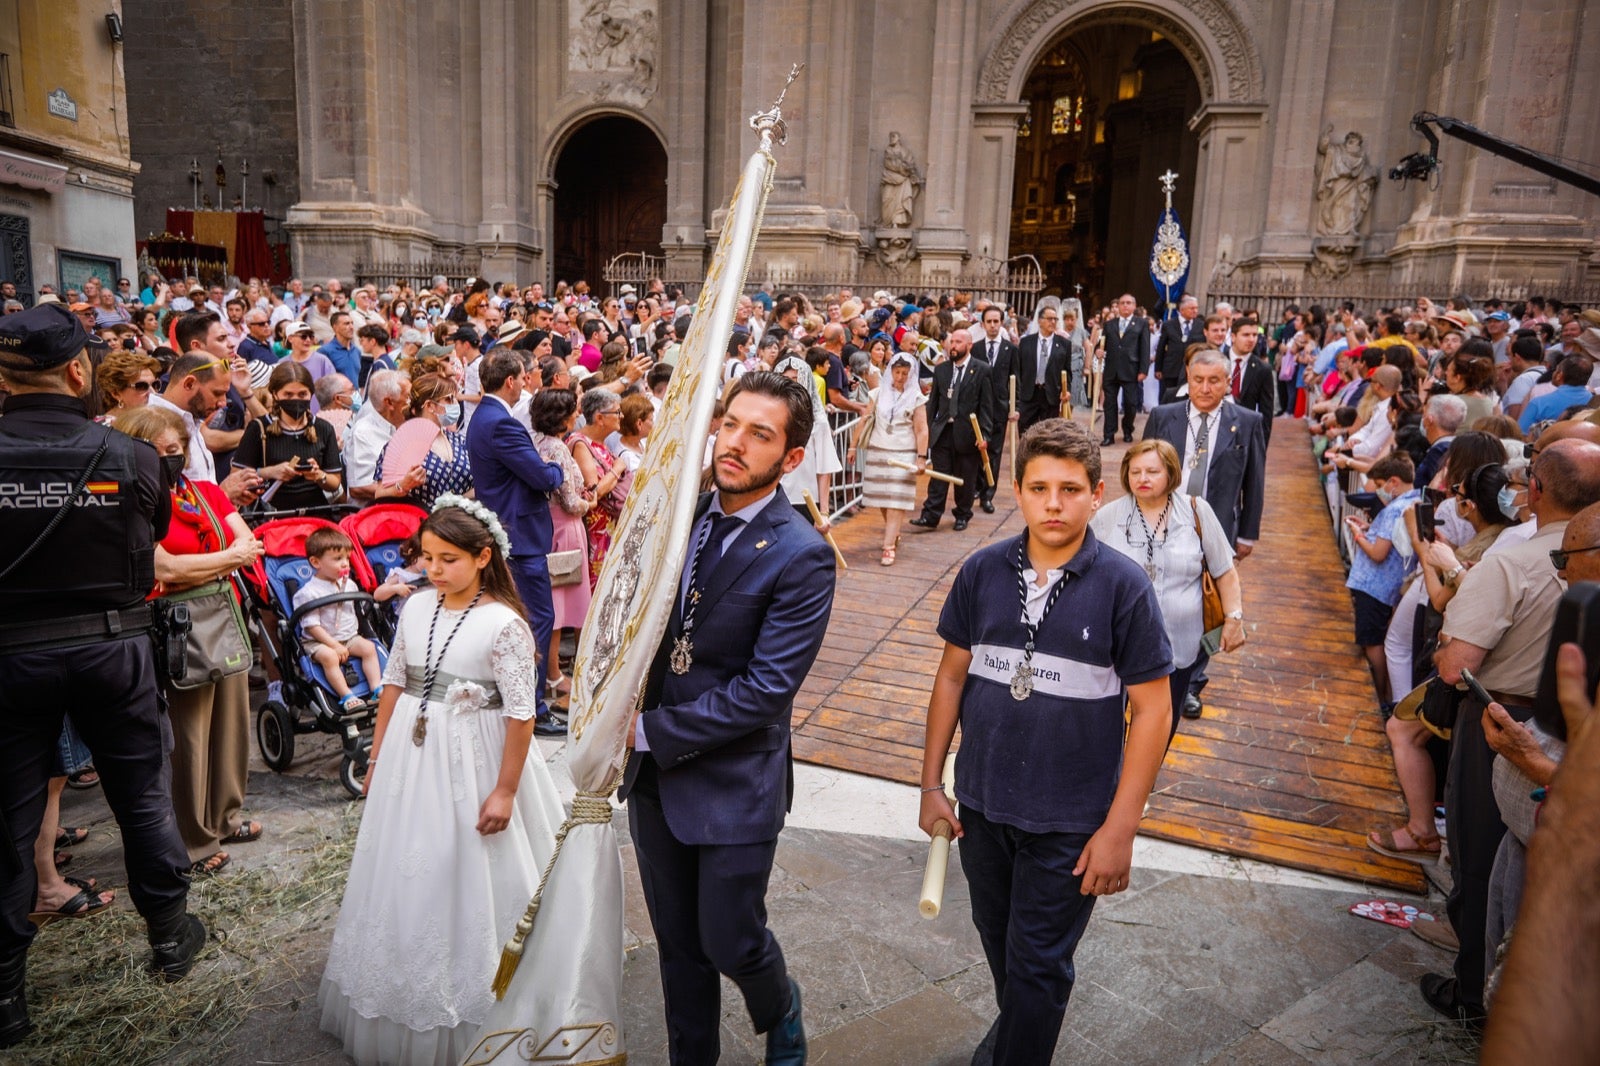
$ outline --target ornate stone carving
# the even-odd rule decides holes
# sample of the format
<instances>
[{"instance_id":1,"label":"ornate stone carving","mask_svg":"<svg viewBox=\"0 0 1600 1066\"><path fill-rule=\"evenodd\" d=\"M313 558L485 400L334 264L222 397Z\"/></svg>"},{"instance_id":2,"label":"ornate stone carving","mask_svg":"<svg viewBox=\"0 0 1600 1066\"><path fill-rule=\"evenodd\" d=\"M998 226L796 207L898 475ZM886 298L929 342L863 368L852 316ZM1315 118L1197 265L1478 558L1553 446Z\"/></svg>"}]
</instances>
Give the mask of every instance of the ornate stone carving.
<instances>
[{"instance_id":1,"label":"ornate stone carving","mask_svg":"<svg viewBox=\"0 0 1600 1066\"><path fill-rule=\"evenodd\" d=\"M915 252L912 231L904 229L878 229L875 234L875 253L878 260L885 268L897 271L907 266L915 257Z\"/></svg>"},{"instance_id":2,"label":"ornate stone carving","mask_svg":"<svg viewBox=\"0 0 1600 1066\"><path fill-rule=\"evenodd\" d=\"M1072 22L1073 28L1116 22L1134 22L1162 33L1187 56L1198 75L1204 97L1213 98L1219 95L1215 77L1222 76L1227 87L1226 99L1233 102L1254 101L1265 96L1262 65L1246 22L1238 17L1228 0L1182 0L1191 17L1206 28L1220 55L1223 71L1213 71L1212 57L1195 37L1193 28L1167 13L1142 7L1120 6L1088 11ZM1051 24L1060 24L1062 15L1079 8L1090 8L1093 0L1032 0L1007 27L983 61L975 99L977 103L1009 101L1012 84L1019 68L1038 51L1038 43Z\"/></svg>"},{"instance_id":3,"label":"ornate stone carving","mask_svg":"<svg viewBox=\"0 0 1600 1066\"><path fill-rule=\"evenodd\" d=\"M887 228L900 229L911 227L916 197L923 182L923 176L912 153L903 143L899 132L891 132L883 155L880 184L880 225Z\"/></svg>"},{"instance_id":4,"label":"ornate stone carving","mask_svg":"<svg viewBox=\"0 0 1600 1066\"><path fill-rule=\"evenodd\" d=\"M1371 199L1378 180L1378 172L1368 159L1363 135L1356 131L1348 131L1341 143L1332 142L1334 127L1331 123L1326 126L1317 144L1318 159L1316 182L1317 212L1314 231L1320 236L1347 237L1356 234L1370 207Z\"/></svg>"},{"instance_id":5,"label":"ornate stone carving","mask_svg":"<svg viewBox=\"0 0 1600 1066\"><path fill-rule=\"evenodd\" d=\"M656 0L570 0L569 17L568 69L573 87L595 96L642 106L654 96L658 84L656 59L660 41Z\"/></svg>"}]
</instances>

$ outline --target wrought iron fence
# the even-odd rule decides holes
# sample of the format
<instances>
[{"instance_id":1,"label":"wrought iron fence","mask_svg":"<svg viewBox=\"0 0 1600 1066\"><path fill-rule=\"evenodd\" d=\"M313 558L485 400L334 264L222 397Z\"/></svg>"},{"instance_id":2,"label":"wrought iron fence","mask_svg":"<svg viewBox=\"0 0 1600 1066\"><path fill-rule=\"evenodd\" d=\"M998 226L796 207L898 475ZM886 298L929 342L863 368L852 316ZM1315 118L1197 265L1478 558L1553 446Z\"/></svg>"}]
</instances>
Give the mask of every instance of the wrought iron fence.
<instances>
[{"instance_id":1,"label":"wrought iron fence","mask_svg":"<svg viewBox=\"0 0 1600 1066\"><path fill-rule=\"evenodd\" d=\"M866 300L877 290L901 294L966 292L975 300L987 300L1013 307L1020 316L1031 316L1045 282L1041 267L1031 255L1003 261L976 257L969 269L959 273L941 272L913 273L888 271L873 263L860 263L853 269L834 271L804 271L787 264L755 263L747 274L747 287L752 290L768 282L776 292L799 291L815 297L847 289ZM696 299L704 279L671 276L665 257L630 251L614 257L602 272L612 295L618 295L623 284L632 284L641 294L652 279L682 286L686 300Z\"/></svg>"},{"instance_id":2,"label":"wrought iron fence","mask_svg":"<svg viewBox=\"0 0 1600 1066\"><path fill-rule=\"evenodd\" d=\"M443 276L450 287L456 290L463 289L477 274L481 266L481 260L465 257L452 257L417 262L397 261L377 261L357 260L354 265L357 284L370 284L382 289L391 284L408 285L418 292L433 286L435 277Z\"/></svg>"},{"instance_id":3,"label":"wrought iron fence","mask_svg":"<svg viewBox=\"0 0 1600 1066\"><path fill-rule=\"evenodd\" d=\"M1343 283L1301 278L1222 279L1211 287L1210 302L1227 302L1237 310L1257 310L1263 323L1278 322L1290 303L1304 309L1318 304L1332 311L1348 301L1361 311L1373 312L1383 307L1414 305L1418 297L1425 296L1442 309L1450 296L1465 295L1476 307L1489 299L1499 299L1509 304L1534 296L1587 306L1600 306L1600 284L1569 281L1541 281L1533 279L1429 277L1386 282L1354 281Z\"/></svg>"}]
</instances>

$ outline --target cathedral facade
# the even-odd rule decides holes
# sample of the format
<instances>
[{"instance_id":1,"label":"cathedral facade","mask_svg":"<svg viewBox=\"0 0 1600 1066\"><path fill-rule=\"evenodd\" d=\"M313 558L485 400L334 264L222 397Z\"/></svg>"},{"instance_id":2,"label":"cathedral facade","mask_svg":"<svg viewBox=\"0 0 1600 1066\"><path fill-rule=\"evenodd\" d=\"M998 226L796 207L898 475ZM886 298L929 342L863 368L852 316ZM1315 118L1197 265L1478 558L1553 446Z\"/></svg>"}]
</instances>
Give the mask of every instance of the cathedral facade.
<instances>
[{"instance_id":1,"label":"cathedral facade","mask_svg":"<svg viewBox=\"0 0 1600 1066\"><path fill-rule=\"evenodd\" d=\"M353 277L362 264L466 258L487 277L598 282L612 255L642 251L667 277L699 278L742 162L755 145L746 118L771 104L795 63L806 65L783 105L789 128L756 254L755 274L800 278L887 278L932 285L1031 255L1053 289L1103 299L1127 288L1147 299L1151 239L1164 204L1161 175L1176 174L1173 202L1190 237L1189 289L1200 292L1250 279L1403 286L1492 278L1571 286L1591 280L1597 228L1593 196L1449 138L1433 177L1400 184L1387 171L1425 143L1409 124L1419 110L1452 116L1554 157L1600 161L1600 107L1581 88L1600 74L1600 24L1579 0L1428 0L1405 6L1370 0L829 0L468 0L420 7L391 0L345 5L273 0L259 13L287 43L267 63L292 70L293 113L259 123L296 134L256 166L290 176L278 214L297 274ZM141 144L135 107L134 154L150 177L158 143ZM207 148L175 147L183 162Z\"/></svg>"}]
</instances>

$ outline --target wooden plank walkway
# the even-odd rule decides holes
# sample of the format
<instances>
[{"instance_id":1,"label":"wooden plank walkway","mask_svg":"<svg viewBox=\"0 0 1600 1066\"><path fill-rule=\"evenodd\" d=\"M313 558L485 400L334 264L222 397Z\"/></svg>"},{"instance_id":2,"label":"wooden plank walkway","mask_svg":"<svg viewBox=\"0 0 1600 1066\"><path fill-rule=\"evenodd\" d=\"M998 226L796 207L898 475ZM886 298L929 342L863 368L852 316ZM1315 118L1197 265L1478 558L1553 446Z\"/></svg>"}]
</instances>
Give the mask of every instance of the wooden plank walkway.
<instances>
[{"instance_id":1,"label":"wooden plank walkway","mask_svg":"<svg viewBox=\"0 0 1600 1066\"><path fill-rule=\"evenodd\" d=\"M1367 828L1403 821L1403 808L1367 668L1353 640L1353 622L1343 571L1302 425L1280 419L1270 448L1263 540L1241 567L1251 641L1239 652L1212 660L1204 718L1181 723L1140 830L1147 835L1302 869L1414 891L1424 887L1419 866L1382 857L1365 846ZM977 513L967 532L953 533L948 512L940 531L903 534L897 565L880 567L881 519L873 512L842 522L834 533L851 567L842 575L825 645L796 702L794 748L800 760L907 783L918 781L927 698L943 644L936 634L937 617L960 564L970 551L1021 531L1010 492L1001 492L995 516ZM1106 449L1107 496L1121 493L1116 474L1123 446Z\"/></svg>"}]
</instances>

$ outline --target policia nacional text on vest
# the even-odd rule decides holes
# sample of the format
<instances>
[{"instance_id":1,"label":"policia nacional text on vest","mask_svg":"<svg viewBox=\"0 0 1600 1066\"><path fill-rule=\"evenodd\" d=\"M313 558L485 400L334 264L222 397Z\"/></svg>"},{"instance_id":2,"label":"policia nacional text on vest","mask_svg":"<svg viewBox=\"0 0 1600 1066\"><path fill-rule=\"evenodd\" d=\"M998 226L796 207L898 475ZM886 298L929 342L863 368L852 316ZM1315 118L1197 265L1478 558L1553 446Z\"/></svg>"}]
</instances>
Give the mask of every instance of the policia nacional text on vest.
<instances>
[{"instance_id":1,"label":"policia nacional text on vest","mask_svg":"<svg viewBox=\"0 0 1600 1066\"><path fill-rule=\"evenodd\" d=\"M26 869L44 812L46 784L66 713L88 745L123 837L129 896L146 922L153 970L169 980L185 976L205 939L204 926L186 910L189 858L172 814L163 714L151 632L156 618L146 599L154 585L155 546L170 519L170 496L153 447L89 420L79 392L89 383L86 350L101 344L59 303L0 317L0 369L13 390L0 415L0 854L0 997L0 1049L22 1042L31 1032L25 993L26 957L35 930L28 919L36 885Z\"/></svg>"}]
</instances>

